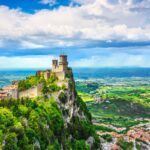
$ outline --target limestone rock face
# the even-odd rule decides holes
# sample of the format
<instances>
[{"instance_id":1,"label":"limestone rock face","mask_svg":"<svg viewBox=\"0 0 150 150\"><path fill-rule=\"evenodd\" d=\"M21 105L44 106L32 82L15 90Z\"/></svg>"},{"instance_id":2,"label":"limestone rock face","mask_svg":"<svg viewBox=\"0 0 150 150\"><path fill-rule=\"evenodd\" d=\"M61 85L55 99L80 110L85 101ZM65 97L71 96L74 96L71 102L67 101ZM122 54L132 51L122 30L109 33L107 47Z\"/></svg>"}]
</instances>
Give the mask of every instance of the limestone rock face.
<instances>
[{"instance_id":1,"label":"limestone rock face","mask_svg":"<svg viewBox=\"0 0 150 150\"><path fill-rule=\"evenodd\" d=\"M66 89L64 90L59 91L59 92L56 99L57 99L57 101L61 110L62 110L64 118L66 124L66 126L68 122L69 124L72 118L73 117L77 117L81 118L86 119L86 118L83 111L82 112L77 104L78 104L78 99L77 94L75 88L75 84L72 73L71 74L71 78L66 81Z\"/></svg>"},{"instance_id":2,"label":"limestone rock face","mask_svg":"<svg viewBox=\"0 0 150 150\"><path fill-rule=\"evenodd\" d=\"M76 90L75 89L75 83L72 72L71 71L70 78L66 79L65 82L66 87L64 90L60 90L55 98L57 101L59 107L62 112L64 120L65 127L70 131L70 137L71 139L78 138L75 136L80 136L76 134L76 132L85 138L85 140L90 149L100 149L100 141L98 137L92 137L97 135L96 134L95 131L90 131L92 128L91 116L87 109L85 104L80 98L77 94ZM89 129L85 129L87 126ZM84 128L85 130L84 132Z\"/></svg>"}]
</instances>

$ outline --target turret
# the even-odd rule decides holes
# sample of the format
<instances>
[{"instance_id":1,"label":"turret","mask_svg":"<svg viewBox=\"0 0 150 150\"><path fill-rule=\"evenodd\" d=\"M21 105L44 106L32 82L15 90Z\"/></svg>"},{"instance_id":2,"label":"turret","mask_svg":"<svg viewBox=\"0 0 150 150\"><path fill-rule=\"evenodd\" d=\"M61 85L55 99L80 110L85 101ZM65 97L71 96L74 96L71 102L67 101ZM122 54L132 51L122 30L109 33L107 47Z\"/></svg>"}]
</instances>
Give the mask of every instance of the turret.
<instances>
[{"instance_id":1,"label":"turret","mask_svg":"<svg viewBox=\"0 0 150 150\"><path fill-rule=\"evenodd\" d=\"M59 66L63 71L67 70L68 66L67 55L60 55L59 60Z\"/></svg>"},{"instance_id":2,"label":"turret","mask_svg":"<svg viewBox=\"0 0 150 150\"><path fill-rule=\"evenodd\" d=\"M52 72L54 72L58 78L60 80L64 80L68 71L68 68L67 55L60 55L59 58L59 63L58 60L52 60Z\"/></svg>"}]
</instances>

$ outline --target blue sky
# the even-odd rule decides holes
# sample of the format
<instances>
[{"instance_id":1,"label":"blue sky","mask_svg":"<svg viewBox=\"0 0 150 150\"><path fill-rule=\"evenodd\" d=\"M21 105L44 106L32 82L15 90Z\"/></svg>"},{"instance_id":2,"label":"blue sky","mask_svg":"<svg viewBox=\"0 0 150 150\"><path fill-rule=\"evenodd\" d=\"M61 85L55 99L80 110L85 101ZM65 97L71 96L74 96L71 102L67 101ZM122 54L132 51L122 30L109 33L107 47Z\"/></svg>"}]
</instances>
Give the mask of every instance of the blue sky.
<instances>
[{"instance_id":1,"label":"blue sky","mask_svg":"<svg viewBox=\"0 0 150 150\"><path fill-rule=\"evenodd\" d=\"M55 8L58 8L60 6L68 6L70 5L70 1L68 0L57 0L57 2L53 0L47 0L43 1L37 0L0 0L0 4L2 5L6 5L7 6L11 9L18 9L18 8L22 10L24 12L31 13L35 13L35 12L40 10L42 9L46 9L51 10Z\"/></svg>"},{"instance_id":2,"label":"blue sky","mask_svg":"<svg viewBox=\"0 0 150 150\"><path fill-rule=\"evenodd\" d=\"M44 67L46 68L50 66L51 60L61 53L66 53L69 57L70 66L81 67L150 67L150 14L150 0L62 0L0 0L0 68L37 68Z\"/></svg>"}]
</instances>

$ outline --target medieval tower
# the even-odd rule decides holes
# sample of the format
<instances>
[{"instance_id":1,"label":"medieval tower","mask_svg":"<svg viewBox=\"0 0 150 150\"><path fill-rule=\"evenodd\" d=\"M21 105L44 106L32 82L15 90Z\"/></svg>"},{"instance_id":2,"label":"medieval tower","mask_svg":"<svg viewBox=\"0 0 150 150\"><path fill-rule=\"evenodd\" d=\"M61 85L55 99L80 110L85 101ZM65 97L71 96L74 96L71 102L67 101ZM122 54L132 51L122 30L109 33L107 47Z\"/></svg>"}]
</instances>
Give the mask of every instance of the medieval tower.
<instances>
[{"instance_id":1,"label":"medieval tower","mask_svg":"<svg viewBox=\"0 0 150 150\"><path fill-rule=\"evenodd\" d=\"M52 70L51 71L55 73L59 80L64 80L67 72L68 70L68 66L67 55L60 55L59 57L59 61L57 60L52 60Z\"/></svg>"},{"instance_id":2,"label":"medieval tower","mask_svg":"<svg viewBox=\"0 0 150 150\"><path fill-rule=\"evenodd\" d=\"M67 55L60 55L59 58L59 60L56 59L52 60L52 68L51 70L41 71L37 71L36 75L39 76L45 76L43 77L47 80L50 76L51 73L55 73L59 80L64 80L66 78L66 74L67 74L69 70L68 67Z\"/></svg>"}]
</instances>

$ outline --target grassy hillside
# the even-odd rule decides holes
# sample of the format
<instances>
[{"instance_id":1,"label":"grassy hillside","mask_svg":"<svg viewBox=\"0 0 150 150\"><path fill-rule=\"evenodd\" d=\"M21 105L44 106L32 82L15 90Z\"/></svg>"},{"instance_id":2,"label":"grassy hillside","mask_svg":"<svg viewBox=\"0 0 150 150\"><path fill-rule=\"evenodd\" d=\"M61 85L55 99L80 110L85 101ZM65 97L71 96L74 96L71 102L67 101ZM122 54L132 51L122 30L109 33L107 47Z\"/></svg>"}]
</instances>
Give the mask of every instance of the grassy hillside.
<instances>
[{"instance_id":1,"label":"grassy hillside","mask_svg":"<svg viewBox=\"0 0 150 150\"><path fill-rule=\"evenodd\" d=\"M100 104L96 104L95 102L91 101L86 102L87 106L89 110L92 114L93 115L93 119L96 119L96 123L106 124L115 126L116 127L124 127L128 128L143 122L144 123L148 122L146 121L136 120L137 118L141 118L141 117L145 118L149 118L150 116L150 110L140 105L134 104L131 103L131 102L120 100L110 100L112 101L102 103Z\"/></svg>"}]
</instances>

